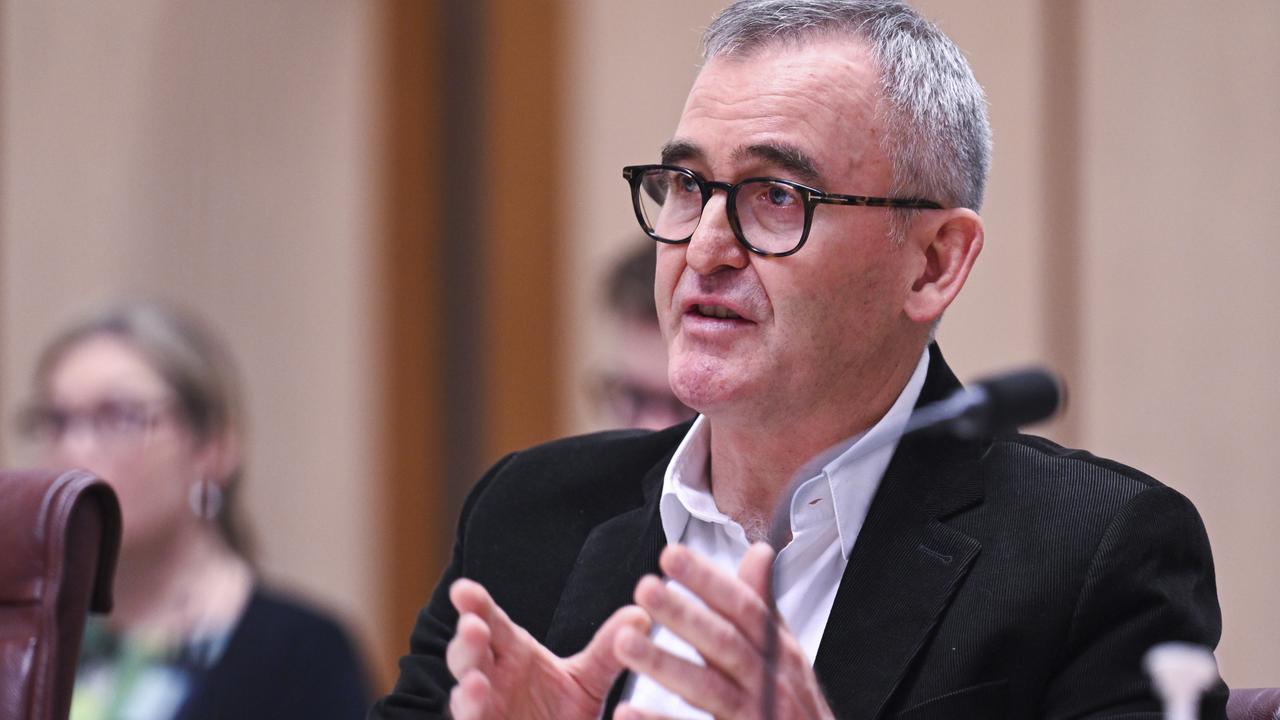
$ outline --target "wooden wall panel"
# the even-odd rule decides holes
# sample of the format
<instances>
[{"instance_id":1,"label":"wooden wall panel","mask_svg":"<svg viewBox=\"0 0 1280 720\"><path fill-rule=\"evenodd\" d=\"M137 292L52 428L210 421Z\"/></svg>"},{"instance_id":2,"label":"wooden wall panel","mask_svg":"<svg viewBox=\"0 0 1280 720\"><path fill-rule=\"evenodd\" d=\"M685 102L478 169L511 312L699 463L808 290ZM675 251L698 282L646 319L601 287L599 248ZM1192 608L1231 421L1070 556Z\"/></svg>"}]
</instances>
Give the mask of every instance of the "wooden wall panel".
<instances>
[{"instance_id":1,"label":"wooden wall panel","mask_svg":"<svg viewBox=\"0 0 1280 720\"><path fill-rule=\"evenodd\" d=\"M387 4L383 144L385 228L381 254L383 349L383 483L387 525L385 562L389 652L384 664L390 678L395 655L404 651L413 618L427 598L445 564L461 500L484 468L505 453L561 434L557 350L560 344L557 262L560 239L560 60L557 50L563 16L558 2L502 0L429 3L395 0Z\"/></svg>"},{"instance_id":2,"label":"wooden wall panel","mask_svg":"<svg viewBox=\"0 0 1280 720\"><path fill-rule=\"evenodd\" d=\"M442 333L439 271L431 259L440 240L434 219L439 215L440 177L438 172L440 96L436 67L438 4L406 0L388 2L384 19L385 52L381 96L384 110L380 162L383 168L381 250L377 263L381 281L380 325L382 330L381 422L384 549L383 555L385 651L379 659L380 692L391 686L397 657L406 651L410 627L432 589L449 552L440 526L447 522L443 508L443 432L440 340Z\"/></svg>"},{"instance_id":3,"label":"wooden wall panel","mask_svg":"<svg viewBox=\"0 0 1280 720\"><path fill-rule=\"evenodd\" d=\"M475 300L484 310L483 343L484 437L480 460L487 465L504 453L560 435L558 349L560 345L558 255L566 233L560 215L563 180L560 142L562 9L554 0L489 0L484 25L486 44L484 142L483 220L485 224L482 295Z\"/></svg>"}]
</instances>

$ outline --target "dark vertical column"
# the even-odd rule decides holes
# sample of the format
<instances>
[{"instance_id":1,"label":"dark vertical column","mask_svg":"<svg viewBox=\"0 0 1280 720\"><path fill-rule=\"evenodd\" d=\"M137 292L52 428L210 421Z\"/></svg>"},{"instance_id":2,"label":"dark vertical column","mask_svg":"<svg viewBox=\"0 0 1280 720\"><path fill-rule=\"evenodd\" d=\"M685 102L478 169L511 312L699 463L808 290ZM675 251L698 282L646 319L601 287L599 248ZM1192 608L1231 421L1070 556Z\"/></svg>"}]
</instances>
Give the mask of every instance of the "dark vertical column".
<instances>
[{"instance_id":1,"label":"dark vertical column","mask_svg":"<svg viewBox=\"0 0 1280 720\"><path fill-rule=\"evenodd\" d=\"M489 0L447 0L439 4L442 16L435 30L441 53L435 58L440 84L441 163L431 170L440 180L441 192L437 222L443 242L435 262L442 270L438 292L441 313L442 341L437 350L442 360L441 387L447 421L442 429L447 483L442 527L451 532L464 496L483 469L482 451L485 423L483 400L485 387L482 359L484 327L490 322L484 261L488 232L487 215L505 200L488 190L485 161L488 152L485 134L487 107L486 71L490 41L484 22Z\"/></svg>"},{"instance_id":2,"label":"dark vertical column","mask_svg":"<svg viewBox=\"0 0 1280 720\"><path fill-rule=\"evenodd\" d=\"M1082 10L1080 0L1042 0L1042 11L1044 114L1044 186L1045 191L1044 236L1047 243L1042 277L1046 295L1044 325L1048 360L1065 378L1070 387L1083 381L1081 316L1082 252L1081 232L1082 192L1081 144ZM1068 410L1055 424L1054 434L1061 442L1074 443L1079 441L1079 415Z\"/></svg>"},{"instance_id":3,"label":"dark vertical column","mask_svg":"<svg viewBox=\"0 0 1280 720\"><path fill-rule=\"evenodd\" d=\"M391 0L385 29L385 247L381 253L384 302L381 319L386 330L383 447L387 521L388 644L402 654L414 618L447 562L458 512L464 497L485 467L503 453L556 436L559 431L558 385L560 200L560 43L562 16L559 0Z\"/></svg>"}]
</instances>

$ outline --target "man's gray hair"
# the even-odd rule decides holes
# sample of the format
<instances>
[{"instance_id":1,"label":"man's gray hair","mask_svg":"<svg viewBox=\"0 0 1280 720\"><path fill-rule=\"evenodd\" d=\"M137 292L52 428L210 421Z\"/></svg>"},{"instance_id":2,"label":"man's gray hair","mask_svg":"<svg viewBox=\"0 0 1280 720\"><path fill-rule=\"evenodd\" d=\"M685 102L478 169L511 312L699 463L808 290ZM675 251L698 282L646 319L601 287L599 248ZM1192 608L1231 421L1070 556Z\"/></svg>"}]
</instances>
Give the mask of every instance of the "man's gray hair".
<instances>
[{"instance_id":1,"label":"man's gray hair","mask_svg":"<svg viewBox=\"0 0 1280 720\"><path fill-rule=\"evenodd\" d=\"M865 43L879 67L886 128L884 150L893 163L893 194L927 198L949 206L980 210L990 161L991 138L985 95L962 52L946 35L904 3L891 0L738 0L719 14L703 34L704 60L745 53L774 42L798 43L817 36L852 36Z\"/></svg>"}]
</instances>

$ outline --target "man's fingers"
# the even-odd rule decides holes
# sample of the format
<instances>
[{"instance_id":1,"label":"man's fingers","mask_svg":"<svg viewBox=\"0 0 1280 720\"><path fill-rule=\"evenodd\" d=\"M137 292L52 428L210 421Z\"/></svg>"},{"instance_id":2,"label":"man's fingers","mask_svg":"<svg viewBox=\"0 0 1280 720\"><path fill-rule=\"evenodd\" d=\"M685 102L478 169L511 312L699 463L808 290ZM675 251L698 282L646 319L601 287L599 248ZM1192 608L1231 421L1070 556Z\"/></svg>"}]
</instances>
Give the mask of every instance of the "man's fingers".
<instances>
[{"instance_id":1,"label":"man's fingers","mask_svg":"<svg viewBox=\"0 0 1280 720\"><path fill-rule=\"evenodd\" d=\"M747 586L737 577L717 567L707 559L679 544L668 545L659 559L664 572L700 598L707 606L733 623L756 649L763 648L767 608L762 596L756 587ZM747 558L752 557L750 550Z\"/></svg>"},{"instance_id":2,"label":"man's fingers","mask_svg":"<svg viewBox=\"0 0 1280 720\"><path fill-rule=\"evenodd\" d=\"M719 672L668 653L657 647L648 637L625 627L616 637L615 650L625 666L637 673L646 675L693 706L708 712L717 717L738 717L744 700L743 690L730 682Z\"/></svg>"},{"instance_id":3,"label":"man's fingers","mask_svg":"<svg viewBox=\"0 0 1280 720\"><path fill-rule=\"evenodd\" d=\"M487 615L497 606L486 589L475 581L465 578L461 578L453 582L449 589L450 600L460 614L469 612L487 620Z\"/></svg>"},{"instance_id":4,"label":"man's fingers","mask_svg":"<svg viewBox=\"0 0 1280 720\"><path fill-rule=\"evenodd\" d=\"M701 656L707 664L720 670L736 683L742 685L759 680L761 669L761 657L759 652L733 623L712 611L677 588L669 586L654 576L647 576L638 583L635 593L636 602L651 615L655 621L689 643Z\"/></svg>"},{"instance_id":5,"label":"man's fingers","mask_svg":"<svg viewBox=\"0 0 1280 720\"><path fill-rule=\"evenodd\" d=\"M583 688L592 698L603 699L624 666L614 651L615 638L625 629L642 634L648 634L651 625L650 616L637 606L626 606L617 611L601 626L585 649L571 659L571 671Z\"/></svg>"},{"instance_id":6,"label":"man's fingers","mask_svg":"<svg viewBox=\"0 0 1280 720\"><path fill-rule=\"evenodd\" d=\"M475 615L488 626L491 638L493 648L503 648L518 640L519 631L517 627L497 604L482 585L466 578L462 578L454 582L450 587L449 595L452 603L460 615L469 613Z\"/></svg>"},{"instance_id":7,"label":"man's fingers","mask_svg":"<svg viewBox=\"0 0 1280 720\"><path fill-rule=\"evenodd\" d=\"M491 702L491 683L484 674L477 671L471 671L464 675L450 693L449 706L450 715L453 720L483 720L488 713Z\"/></svg>"},{"instance_id":8,"label":"man's fingers","mask_svg":"<svg viewBox=\"0 0 1280 720\"><path fill-rule=\"evenodd\" d=\"M487 624L477 616L467 612L460 617L455 633L446 650L446 664L455 678L462 678L469 670L477 670L487 674L493 667L494 656L490 643L490 631Z\"/></svg>"}]
</instances>

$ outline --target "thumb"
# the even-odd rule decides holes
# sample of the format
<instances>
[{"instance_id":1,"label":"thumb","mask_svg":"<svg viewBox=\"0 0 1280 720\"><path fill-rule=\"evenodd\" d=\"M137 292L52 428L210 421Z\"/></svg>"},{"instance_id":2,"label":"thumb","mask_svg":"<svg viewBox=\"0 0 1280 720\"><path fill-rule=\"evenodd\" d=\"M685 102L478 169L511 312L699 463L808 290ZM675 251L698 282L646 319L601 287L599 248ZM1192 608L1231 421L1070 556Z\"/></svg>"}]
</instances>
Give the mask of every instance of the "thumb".
<instances>
[{"instance_id":1,"label":"thumb","mask_svg":"<svg viewBox=\"0 0 1280 720\"><path fill-rule=\"evenodd\" d=\"M647 635L652 622L648 614L638 606L628 605L616 611L598 630L586 648L569 659L569 671L588 695L602 701L624 666L614 653L614 640L620 631L628 627Z\"/></svg>"}]
</instances>

